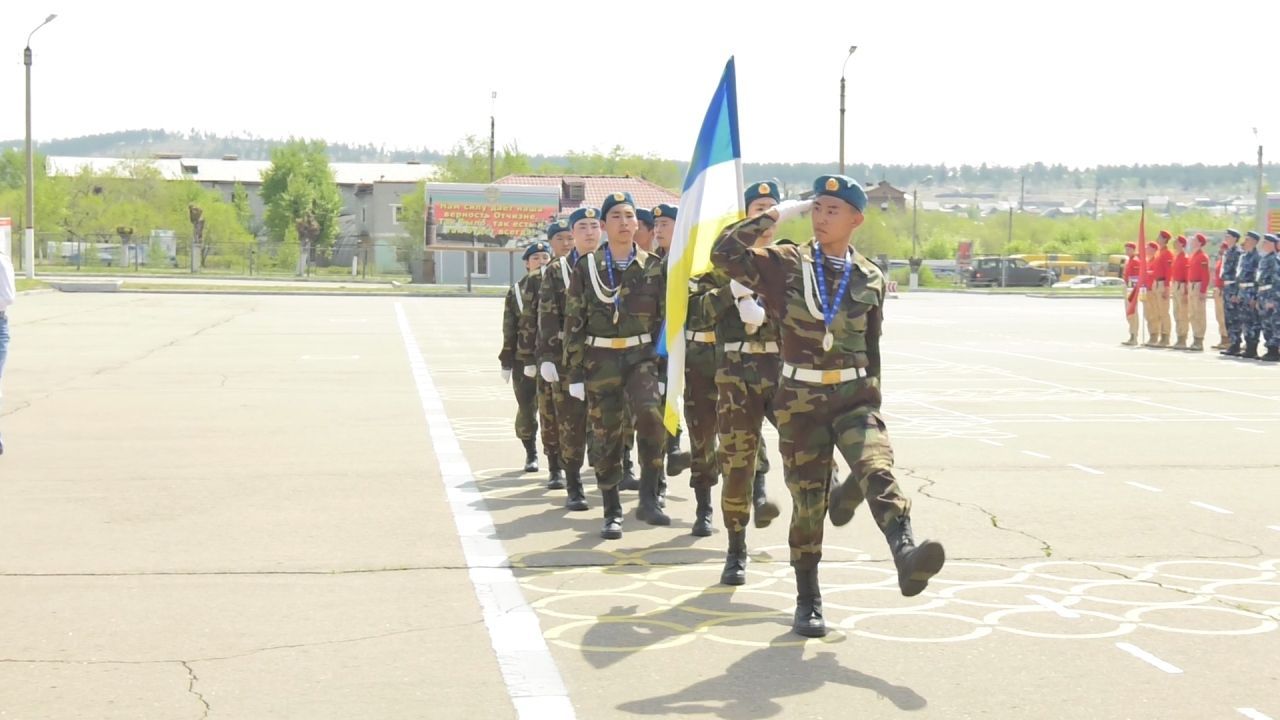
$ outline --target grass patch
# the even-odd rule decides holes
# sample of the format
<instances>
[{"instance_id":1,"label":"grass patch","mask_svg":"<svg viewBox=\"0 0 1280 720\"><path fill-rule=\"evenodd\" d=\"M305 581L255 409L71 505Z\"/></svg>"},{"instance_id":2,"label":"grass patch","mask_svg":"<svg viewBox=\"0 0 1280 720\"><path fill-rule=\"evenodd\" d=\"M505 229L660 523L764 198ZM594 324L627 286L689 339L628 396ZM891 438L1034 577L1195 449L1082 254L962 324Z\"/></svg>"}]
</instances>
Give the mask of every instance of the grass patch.
<instances>
[{"instance_id":1,"label":"grass patch","mask_svg":"<svg viewBox=\"0 0 1280 720\"><path fill-rule=\"evenodd\" d=\"M34 279L18 278L16 280L16 290L20 292L30 290L42 289L48 287L43 281Z\"/></svg>"}]
</instances>

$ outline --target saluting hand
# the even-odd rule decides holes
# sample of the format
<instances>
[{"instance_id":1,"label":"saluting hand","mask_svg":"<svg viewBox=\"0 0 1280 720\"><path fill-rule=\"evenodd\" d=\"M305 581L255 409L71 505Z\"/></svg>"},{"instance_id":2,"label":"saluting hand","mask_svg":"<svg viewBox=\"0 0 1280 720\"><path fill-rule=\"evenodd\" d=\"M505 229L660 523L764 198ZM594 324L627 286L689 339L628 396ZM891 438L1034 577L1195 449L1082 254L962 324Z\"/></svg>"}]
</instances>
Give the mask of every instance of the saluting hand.
<instances>
[{"instance_id":1,"label":"saluting hand","mask_svg":"<svg viewBox=\"0 0 1280 720\"><path fill-rule=\"evenodd\" d=\"M809 212L813 204L812 200L786 200L767 211L779 223L785 222L793 218L798 217Z\"/></svg>"}]
</instances>

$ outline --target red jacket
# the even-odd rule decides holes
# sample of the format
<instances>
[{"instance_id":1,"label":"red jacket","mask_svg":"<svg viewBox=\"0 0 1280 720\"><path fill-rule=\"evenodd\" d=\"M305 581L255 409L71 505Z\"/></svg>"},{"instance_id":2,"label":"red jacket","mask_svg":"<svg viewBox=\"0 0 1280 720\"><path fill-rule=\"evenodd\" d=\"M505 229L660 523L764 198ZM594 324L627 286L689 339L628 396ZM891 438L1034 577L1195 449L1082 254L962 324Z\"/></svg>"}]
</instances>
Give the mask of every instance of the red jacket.
<instances>
[{"instance_id":1,"label":"red jacket","mask_svg":"<svg viewBox=\"0 0 1280 720\"><path fill-rule=\"evenodd\" d=\"M1209 285L1209 263L1207 255L1202 248L1196 250L1188 259L1186 268L1187 280L1195 291L1201 293L1207 293Z\"/></svg>"},{"instance_id":2,"label":"red jacket","mask_svg":"<svg viewBox=\"0 0 1280 720\"><path fill-rule=\"evenodd\" d=\"M1166 247L1157 250L1153 264L1154 279L1157 281L1169 281L1171 267L1173 260L1173 253Z\"/></svg>"},{"instance_id":3,"label":"red jacket","mask_svg":"<svg viewBox=\"0 0 1280 720\"><path fill-rule=\"evenodd\" d=\"M1222 269L1225 252L1220 251L1216 259L1213 274L1213 283L1215 288L1222 290L1224 286L1224 282L1222 278Z\"/></svg>"},{"instance_id":4,"label":"red jacket","mask_svg":"<svg viewBox=\"0 0 1280 720\"><path fill-rule=\"evenodd\" d=\"M1176 283L1184 283L1188 282L1188 259L1185 252L1178 252L1173 257L1171 269L1170 281Z\"/></svg>"},{"instance_id":5,"label":"red jacket","mask_svg":"<svg viewBox=\"0 0 1280 720\"><path fill-rule=\"evenodd\" d=\"M1140 274L1140 260L1136 255L1129 258L1123 270L1123 276L1126 286L1131 288L1137 286Z\"/></svg>"}]
</instances>

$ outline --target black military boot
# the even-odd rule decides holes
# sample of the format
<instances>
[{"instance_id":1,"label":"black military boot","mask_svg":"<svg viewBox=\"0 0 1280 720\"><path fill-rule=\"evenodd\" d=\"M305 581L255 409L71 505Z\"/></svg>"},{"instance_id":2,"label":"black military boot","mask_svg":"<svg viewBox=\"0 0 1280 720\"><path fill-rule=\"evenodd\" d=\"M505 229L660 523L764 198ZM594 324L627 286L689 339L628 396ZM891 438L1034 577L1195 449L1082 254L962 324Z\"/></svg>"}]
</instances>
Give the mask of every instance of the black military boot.
<instances>
[{"instance_id":1,"label":"black military boot","mask_svg":"<svg viewBox=\"0 0 1280 720\"><path fill-rule=\"evenodd\" d=\"M637 519L650 525L667 526L671 525L671 519L658 504L658 482L652 471L646 469L641 472L639 495L639 503L636 513Z\"/></svg>"},{"instance_id":2,"label":"black military boot","mask_svg":"<svg viewBox=\"0 0 1280 720\"><path fill-rule=\"evenodd\" d=\"M777 504L768 499L766 491L766 473L757 471L754 478L752 491L753 513L753 523L756 528L764 528L769 526L772 520L777 518L780 514L780 510Z\"/></svg>"},{"instance_id":3,"label":"black military boot","mask_svg":"<svg viewBox=\"0 0 1280 720\"><path fill-rule=\"evenodd\" d=\"M747 549L745 539L745 529L736 531L727 529L729 540L728 549L720 580L722 585L739 586L744 585L746 580L745 569L748 562Z\"/></svg>"},{"instance_id":4,"label":"black military boot","mask_svg":"<svg viewBox=\"0 0 1280 720\"><path fill-rule=\"evenodd\" d=\"M692 527L691 534L698 537L706 537L712 535L712 522L713 510L711 502L711 489L707 487L695 487L694 491L696 500L695 520Z\"/></svg>"},{"instance_id":5,"label":"black military boot","mask_svg":"<svg viewBox=\"0 0 1280 720\"><path fill-rule=\"evenodd\" d=\"M1247 341L1245 351L1238 356L1244 359L1258 359L1259 357L1257 351L1258 341Z\"/></svg>"},{"instance_id":6,"label":"black military boot","mask_svg":"<svg viewBox=\"0 0 1280 720\"><path fill-rule=\"evenodd\" d=\"M634 464L631 455L631 451L624 446L623 450L622 467L622 479L619 486L619 490L632 491L638 490L640 486L634 471Z\"/></svg>"},{"instance_id":7,"label":"black military boot","mask_svg":"<svg viewBox=\"0 0 1280 720\"><path fill-rule=\"evenodd\" d=\"M549 471L547 489L554 490L565 489L565 479L558 455L555 453L551 453L547 456Z\"/></svg>"},{"instance_id":8,"label":"black military boot","mask_svg":"<svg viewBox=\"0 0 1280 720\"><path fill-rule=\"evenodd\" d=\"M580 473L580 469L566 469L565 472L567 492L567 496L565 504L566 509L572 511L585 511L589 509L581 479Z\"/></svg>"},{"instance_id":9,"label":"black military boot","mask_svg":"<svg viewBox=\"0 0 1280 720\"><path fill-rule=\"evenodd\" d=\"M622 535L623 513L619 491L616 487L608 490L601 489L601 493L604 507L604 523L600 534L603 539L621 539Z\"/></svg>"},{"instance_id":10,"label":"black military boot","mask_svg":"<svg viewBox=\"0 0 1280 720\"><path fill-rule=\"evenodd\" d=\"M793 632L804 637L817 638L825 636L827 632L822 612L822 601L816 565L809 569L795 568L797 591L797 603L793 621Z\"/></svg>"},{"instance_id":11,"label":"black military boot","mask_svg":"<svg viewBox=\"0 0 1280 720\"><path fill-rule=\"evenodd\" d=\"M1275 362L1280 361L1280 347L1269 347L1267 351L1260 359L1269 362Z\"/></svg>"},{"instance_id":12,"label":"black military boot","mask_svg":"<svg viewBox=\"0 0 1280 720\"><path fill-rule=\"evenodd\" d=\"M524 472L537 472L539 468L538 465L538 459L536 447L536 438L531 438L522 441L526 451L526 460L524 468Z\"/></svg>"},{"instance_id":13,"label":"black military boot","mask_svg":"<svg viewBox=\"0 0 1280 720\"><path fill-rule=\"evenodd\" d=\"M678 430L676 434L668 436L666 450L665 474L669 477L675 477L683 473L691 467L691 453L680 451L680 440L681 434Z\"/></svg>"},{"instance_id":14,"label":"black military boot","mask_svg":"<svg viewBox=\"0 0 1280 720\"><path fill-rule=\"evenodd\" d=\"M1230 356L1239 356L1241 353L1240 343L1236 341L1232 341L1230 345L1224 350L1220 352L1221 355Z\"/></svg>"},{"instance_id":15,"label":"black military boot","mask_svg":"<svg viewBox=\"0 0 1280 720\"><path fill-rule=\"evenodd\" d=\"M906 597L918 596L927 586L928 580L940 571L945 561L945 552L941 543L927 539L918 546L914 543L909 516L901 516L885 533L898 571L900 591Z\"/></svg>"}]
</instances>

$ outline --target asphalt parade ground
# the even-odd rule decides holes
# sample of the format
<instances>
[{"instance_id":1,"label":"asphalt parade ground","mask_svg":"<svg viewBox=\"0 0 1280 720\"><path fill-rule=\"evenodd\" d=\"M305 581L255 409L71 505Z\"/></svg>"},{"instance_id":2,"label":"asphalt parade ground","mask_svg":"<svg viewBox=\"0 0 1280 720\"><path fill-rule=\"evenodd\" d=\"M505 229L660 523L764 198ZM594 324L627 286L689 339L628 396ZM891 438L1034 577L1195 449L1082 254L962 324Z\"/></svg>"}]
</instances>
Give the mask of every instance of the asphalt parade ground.
<instances>
[{"instance_id":1,"label":"asphalt parade ground","mask_svg":"<svg viewBox=\"0 0 1280 720\"><path fill-rule=\"evenodd\" d=\"M884 406L903 488L912 496L916 534L945 541L950 562L919 598L901 598L886 544L864 509L846 528L828 528L821 574L829 637L806 642L788 632L795 591L786 548L787 495L772 430L770 489L785 511L768 530L749 530L748 584L737 589L717 585L726 537L692 538L693 500L686 476L672 480L667 529L635 521L635 493L624 493L625 535L619 542L599 539L600 498L588 480L589 513L566 513L562 491L544 491L545 473L522 474L523 449L513 436L514 398L498 373L500 299L40 294L23 296L10 312L12 336L0 430L0 718L725 718L1280 718L1280 367L1204 353L1126 348L1121 300L908 293L887 302Z\"/></svg>"}]
</instances>

